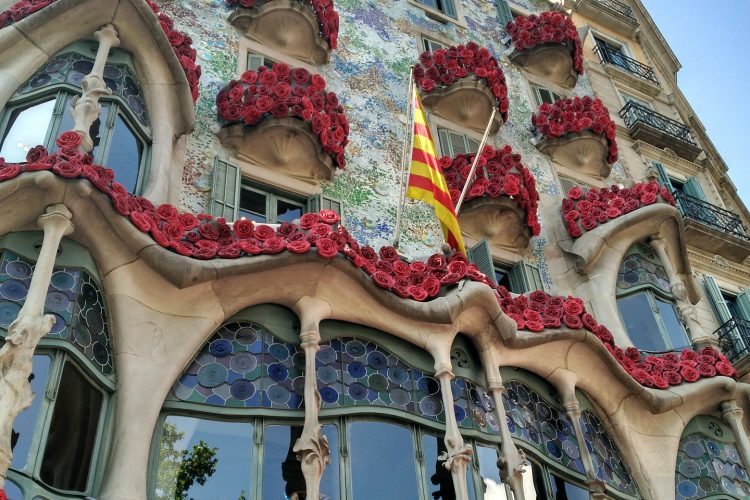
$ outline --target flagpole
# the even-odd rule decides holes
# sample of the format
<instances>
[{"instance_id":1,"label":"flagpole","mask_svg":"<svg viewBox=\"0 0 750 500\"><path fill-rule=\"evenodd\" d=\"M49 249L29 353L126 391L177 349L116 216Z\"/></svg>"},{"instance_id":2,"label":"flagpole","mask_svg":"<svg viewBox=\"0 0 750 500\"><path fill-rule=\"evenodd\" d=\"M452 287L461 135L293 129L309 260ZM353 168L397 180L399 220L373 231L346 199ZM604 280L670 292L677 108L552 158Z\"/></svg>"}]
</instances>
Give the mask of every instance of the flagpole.
<instances>
[{"instance_id":1,"label":"flagpole","mask_svg":"<svg viewBox=\"0 0 750 500\"><path fill-rule=\"evenodd\" d=\"M458 201L455 207L455 213L458 214L473 178L477 167L480 156L488 138L493 121L497 111L496 107L493 107L492 113L479 146L477 153L476 153L468 176Z\"/></svg>"},{"instance_id":2,"label":"flagpole","mask_svg":"<svg viewBox=\"0 0 750 500\"><path fill-rule=\"evenodd\" d=\"M402 163L399 178L399 202L397 210L396 223L396 229L394 235L394 247L398 248L401 232L401 220L405 202L404 187L404 172L409 161L409 156L413 147L414 136L413 135L413 94L414 90L413 67L412 65L409 70L408 97L406 123L406 132L410 139L404 142L404 149L402 153Z\"/></svg>"}]
</instances>

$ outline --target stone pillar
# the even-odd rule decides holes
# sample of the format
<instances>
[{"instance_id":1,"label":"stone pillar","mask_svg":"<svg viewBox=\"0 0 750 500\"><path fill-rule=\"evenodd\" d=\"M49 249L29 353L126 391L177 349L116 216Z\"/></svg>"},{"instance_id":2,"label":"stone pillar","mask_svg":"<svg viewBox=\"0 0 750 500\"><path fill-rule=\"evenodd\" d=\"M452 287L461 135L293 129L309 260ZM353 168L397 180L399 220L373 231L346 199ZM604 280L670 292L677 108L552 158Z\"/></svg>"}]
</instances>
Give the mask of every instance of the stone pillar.
<instances>
[{"instance_id":1,"label":"stone pillar","mask_svg":"<svg viewBox=\"0 0 750 500\"><path fill-rule=\"evenodd\" d=\"M738 452L746 470L750 470L750 439L742 425L743 411L737 404L736 400L729 400L721 403L722 418L731 428L736 441Z\"/></svg>"},{"instance_id":2,"label":"stone pillar","mask_svg":"<svg viewBox=\"0 0 750 500\"><path fill-rule=\"evenodd\" d=\"M99 43L98 49L92 70L82 81L82 88L83 92L81 96L74 98L72 114L75 120L75 125L73 130L81 136L82 140L80 148L86 153L91 152L94 147L93 140L90 135L90 130L93 123L99 118L101 109L99 102L100 97L104 95L111 95L112 91L107 87L103 77L103 71L111 48L119 46L120 42L117 30L109 23L94 33L94 37Z\"/></svg>"},{"instance_id":3,"label":"stone pillar","mask_svg":"<svg viewBox=\"0 0 750 500\"><path fill-rule=\"evenodd\" d=\"M489 347L480 353L481 358L488 384L488 389L494 400L496 415L500 430L501 443L500 457L498 461L502 481L510 485L516 500L524 500L523 478L524 468L528 463L523 450L518 450L513 442L507 423L507 419L502 399L505 390L497 363L492 351Z\"/></svg>"},{"instance_id":4,"label":"stone pillar","mask_svg":"<svg viewBox=\"0 0 750 500\"><path fill-rule=\"evenodd\" d=\"M651 248L655 251L664 267L670 283L670 288L676 299L676 307L683 321L687 326L690 340L696 347L704 345L714 345L716 342L711 342L703 332L703 329L699 321L696 307L691 304L687 298L687 292L685 284L678 276L673 264L667 254L665 240L660 236L652 236L649 241Z\"/></svg>"},{"instance_id":5,"label":"stone pillar","mask_svg":"<svg viewBox=\"0 0 750 500\"><path fill-rule=\"evenodd\" d=\"M320 483L326 464L330 463L329 452L329 445L326 437L322 434L318 416L321 403L321 399L317 386L315 358L318 351L320 338L319 331L315 329L301 334L301 346L305 354L305 384L304 389L305 421L302 434L292 448L301 464L306 486L306 498L310 500L319 500Z\"/></svg>"},{"instance_id":6,"label":"stone pillar","mask_svg":"<svg viewBox=\"0 0 750 500\"><path fill-rule=\"evenodd\" d=\"M44 315L44 306L60 241L62 237L72 232L71 213L64 205L54 205L47 208L44 214L38 218L37 223L45 231L42 245L25 302L17 317L10 326L3 346L0 350L0 491L3 490L7 471L12 461L11 436L14 421L18 414L30 406L34 397L28 379L32 372L33 354L38 343L51 329L55 322L54 315Z\"/></svg>"},{"instance_id":7,"label":"stone pillar","mask_svg":"<svg viewBox=\"0 0 750 500\"><path fill-rule=\"evenodd\" d=\"M439 355L435 356L435 363L436 377L440 384L446 423L446 433L444 437L444 442L447 450L439 456L439 460L444 462L443 466L451 472L455 493L456 500L469 500L466 475L468 466L472 459L473 453L471 445L465 444L459 430L453 409L454 404L450 382L454 377L450 360L450 350L449 345L446 349L441 348Z\"/></svg>"}]
</instances>

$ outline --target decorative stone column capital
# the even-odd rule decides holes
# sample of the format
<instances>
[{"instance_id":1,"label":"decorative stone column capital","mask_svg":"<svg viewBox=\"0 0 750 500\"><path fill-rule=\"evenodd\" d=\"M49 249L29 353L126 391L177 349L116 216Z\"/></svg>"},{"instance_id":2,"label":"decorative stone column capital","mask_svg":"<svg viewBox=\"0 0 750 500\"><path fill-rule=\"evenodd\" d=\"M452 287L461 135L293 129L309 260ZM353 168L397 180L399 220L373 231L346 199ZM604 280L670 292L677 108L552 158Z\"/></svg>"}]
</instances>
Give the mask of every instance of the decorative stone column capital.
<instances>
[{"instance_id":1,"label":"decorative stone column capital","mask_svg":"<svg viewBox=\"0 0 750 500\"><path fill-rule=\"evenodd\" d=\"M118 47L120 44L119 34L116 28L112 24L103 25L99 30L94 33L94 37L100 44L104 44L109 48Z\"/></svg>"},{"instance_id":2,"label":"decorative stone column capital","mask_svg":"<svg viewBox=\"0 0 750 500\"><path fill-rule=\"evenodd\" d=\"M54 205L51 205L46 208L45 213L39 216L36 223L44 230L53 230L60 231L61 236L70 235L73 231L74 227L71 220L72 218L72 214L68 208L62 204L58 204Z\"/></svg>"},{"instance_id":3,"label":"decorative stone column capital","mask_svg":"<svg viewBox=\"0 0 750 500\"><path fill-rule=\"evenodd\" d=\"M739 406L735 400L729 400L721 403L720 407L722 411L722 415L725 420L741 420L745 412Z\"/></svg>"},{"instance_id":4,"label":"decorative stone column capital","mask_svg":"<svg viewBox=\"0 0 750 500\"><path fill-rule=\"evenodd\" d=\"M442 375L447 374L450 379L453 379L455 376L452 370L452 366L448 364L440 364L436 366L436 370L435 377L439 379Z\"/></svg>"}]
</instances>

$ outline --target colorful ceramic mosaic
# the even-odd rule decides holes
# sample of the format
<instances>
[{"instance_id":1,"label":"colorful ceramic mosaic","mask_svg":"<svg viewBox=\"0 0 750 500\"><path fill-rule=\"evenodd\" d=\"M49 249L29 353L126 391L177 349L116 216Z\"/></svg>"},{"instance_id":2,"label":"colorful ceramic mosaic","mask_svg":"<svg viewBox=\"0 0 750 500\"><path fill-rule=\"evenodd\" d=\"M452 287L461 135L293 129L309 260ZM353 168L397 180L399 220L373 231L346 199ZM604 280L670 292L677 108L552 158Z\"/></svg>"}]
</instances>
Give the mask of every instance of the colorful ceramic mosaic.
<instances>
[{"instance_id":1,"label":"colorful ceramic mosaic","mask_svg":"<svg viewBox=\"0 0 750 500\"><path fill-rule=\"evenodd\" d=\"M651 285L667 293L671 293L668 277L664 268L658 259L649 248L642 245L638 245L635 251L631 253L624 258L618 271L617 286L618 290L626 290L633 287L644 285Z\"/></svg>"},{"instance_id":2,"label":"colorful ceramic mosaic","mask_svg":"<svg viewBox=\"0 0 750 500\"><path fill-rule=\"evenodd\" d=\"M174 395L180 400L217 406L271 408L296 410L303 408L304 380L302 373L304 366L304 354L297 346L281 341L263 326L256 323L242 321L224 324L204 346L173 388Z\"/></svg>"},{"instance_id":3,"label":"colorful ceramic mosaic","mask_svg":"<svg viewBox=\"0 0 750 500\"><path fill-rule=\"evenodd\" d=\"M493 398L481 387L465 379L457 378L451 382L451 388L453 392L454 410L459 427L474 429L485 433L499 435L500 430Z\"/></svg>"},{"instance_id":4,"label":"colorful ceramic mosaic","mask_svg":"<svg viewBox=\"0 0 750 500\"><path fill-rule=\"evenodd\" d=\"M619 491L633 495L637 495L637 491L633 480L620 454L616 445L608 434L599 418L591 411L584 411L581 416L580 421L586 445L591 455L597 478Z\"/></svg>"},{"instance_id":5,"label":"colorful ceramic mosaic","mask_svg":"<svg viewBox=\"0 0 750 500\"><path fill-rule=\"evenodd\" d=\"M581 474L585 473L574 428L570 420L564 412L541 395L524 384L515 380L510 380L505 383L506 390L503 396L503 403L505 408L507 424L512 435L518 439L527 443L546 456L565 467Z\"/></svg>"},{"instance_id":6,"label":"colorful ceramic mosaic","mask_svg":"<svg viewBox=\"0 0 750 500\"><path fill-rule=\"evenodd\" d=\"M105 375L114 377L114 361L104 301L99 286L90 274L80 268L65 268L55 267L45 302L45 314L52 314L56 320L48 337L69 341ZM0 252L2 257L0 261L0 332L4 337L10 325L16 318L22 307L28 292L35 263L7 250Z\"/></svg>"},{"instance_id":7,"label":"colorful ceramic mosaic","mask_svg":"<svg viewBox=\"0 0 750 500\"><path fill-rule=\"evenodd\" d=\"M695 500L708 497L717 498L730 498L745 499L750 498L750 482L747 471L743 466L736 448L733 444L720 441L700 433L696 433L682 438L677 455L676 479L676 500Z\"/></svg>"}]
</instances>

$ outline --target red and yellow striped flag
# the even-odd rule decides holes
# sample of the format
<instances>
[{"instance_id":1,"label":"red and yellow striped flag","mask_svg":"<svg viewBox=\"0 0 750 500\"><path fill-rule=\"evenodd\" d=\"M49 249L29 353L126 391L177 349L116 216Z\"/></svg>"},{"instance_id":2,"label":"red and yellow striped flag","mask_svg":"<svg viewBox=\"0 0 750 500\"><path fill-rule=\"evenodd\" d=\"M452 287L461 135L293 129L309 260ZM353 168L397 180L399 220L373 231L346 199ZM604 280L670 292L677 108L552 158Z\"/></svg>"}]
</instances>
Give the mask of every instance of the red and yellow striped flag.
<instances>
[{"instance_id":1,"label":"red and yellow striped flag","mask_svg":"<svg viewBox=\"0 0 750 500\"><path fill-rule=\"evenodd\" d=\"M454 207L444 175L439 164L435 148L418 93L415 86L413 93L413 145L407 194L409 198L420 200L432 206L441 225L446 240L453 249L465 254L465 248Z\"/></svg>"}]
</instances>

